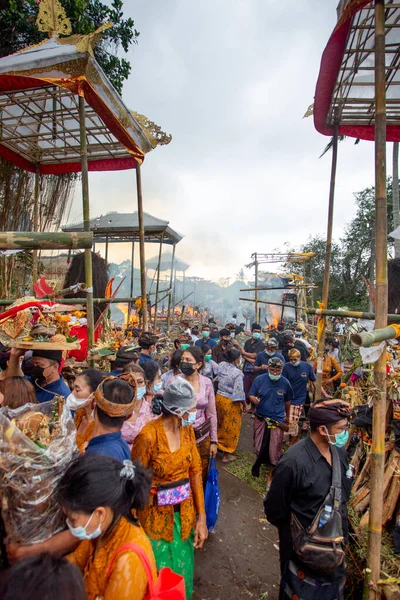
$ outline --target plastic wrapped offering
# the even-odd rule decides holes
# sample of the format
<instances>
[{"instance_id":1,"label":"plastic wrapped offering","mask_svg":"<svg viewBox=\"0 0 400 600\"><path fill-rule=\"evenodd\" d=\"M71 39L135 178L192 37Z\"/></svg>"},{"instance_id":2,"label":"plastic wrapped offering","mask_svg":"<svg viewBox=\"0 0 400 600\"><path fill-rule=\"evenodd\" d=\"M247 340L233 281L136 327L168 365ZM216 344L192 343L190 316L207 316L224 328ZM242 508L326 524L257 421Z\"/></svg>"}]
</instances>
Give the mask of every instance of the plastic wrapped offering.
<instances>
[{"instance_id":1,"label":"plastic wrapped offering","mask_svg":"<svg viewBox=\"0 0 400 600\"><path fill-rule=\"evenodd\" d=\"M65 516L53 497L53 493L58 482L73 458L77 455L75 426L70 412L61 397L55 397L54 401L38 404L29 404L14 410L5 407L0 410L0 471L1 483L0 494L2 509L2 515L9 541L25 544L38 543L44 541L65 527Z\"/></svg>"}]
</instances>

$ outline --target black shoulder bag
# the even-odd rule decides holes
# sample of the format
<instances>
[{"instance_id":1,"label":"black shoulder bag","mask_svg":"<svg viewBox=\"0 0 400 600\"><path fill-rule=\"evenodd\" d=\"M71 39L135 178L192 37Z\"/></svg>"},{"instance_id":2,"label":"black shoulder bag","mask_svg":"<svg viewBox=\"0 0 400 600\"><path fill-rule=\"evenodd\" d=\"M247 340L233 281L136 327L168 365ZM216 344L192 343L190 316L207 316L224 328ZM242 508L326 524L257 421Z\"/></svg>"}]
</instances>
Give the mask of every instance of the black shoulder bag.
<instances>
[{"instance_id":1,"label":"black shoulder bag","mask_svg":"<svg viewBox=\"0 0 400 600\"><path fill-rule=\"evenodd\" d=\"M332 574L344 561L344 544L341 509L341 498L342 494L341 483L341 468L339 456L335 446L331 446L332 462L332 484L329 492L310 526L305 529L295 515L291 512L291 532L294 551L301 562L315 572L322 574ZM329 520L323 525L319 526L321 516L327 503L333 508Z\"/></svg>"}]
</instances>

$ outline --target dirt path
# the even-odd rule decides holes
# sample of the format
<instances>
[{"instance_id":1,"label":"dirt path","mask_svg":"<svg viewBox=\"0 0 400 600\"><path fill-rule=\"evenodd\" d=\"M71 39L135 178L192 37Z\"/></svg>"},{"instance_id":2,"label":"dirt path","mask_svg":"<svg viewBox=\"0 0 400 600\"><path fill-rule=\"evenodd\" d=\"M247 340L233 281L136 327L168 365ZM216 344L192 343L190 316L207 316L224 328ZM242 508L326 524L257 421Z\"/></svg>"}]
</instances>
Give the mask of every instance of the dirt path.
<instances>
[{"instance_id":1,"label":"dirt path","mask_svg":"<svg viewBox=\"0 0 400 600\"><path fill-rule=\"evenodd\" d=\"M277 541L277 530L267 523L264 516L261 496L246 484L223 469L220 459L218 459L218 469L220 470L221 510L215 533L211 534L204 550L196 552L194 600L238 600L252 598L259 600L278 600L279 567L278 552L274 545ZM239 450L248 452L251 448L252 421L249 415L243 421L241 440Z\"/></svg>"}]
</instances>

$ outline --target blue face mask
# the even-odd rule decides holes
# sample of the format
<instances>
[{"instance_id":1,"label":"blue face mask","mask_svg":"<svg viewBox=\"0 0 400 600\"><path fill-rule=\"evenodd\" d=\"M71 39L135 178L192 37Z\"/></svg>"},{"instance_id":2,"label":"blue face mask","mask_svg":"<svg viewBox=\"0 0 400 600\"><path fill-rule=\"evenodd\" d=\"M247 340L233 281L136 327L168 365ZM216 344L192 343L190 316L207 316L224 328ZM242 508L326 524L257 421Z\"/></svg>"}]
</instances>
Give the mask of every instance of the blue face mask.
<instances>
[{"instance_id":1,"label":"blue face mask","mask_svg":"<svg viewBox=\"0 0 400 600\"><path fill-rule=\"evenodd\" d=\"M137 388L136 399L139 400L143 399L146 393L146 387L144 386Z\"/></svg>"},{"instance_id":2,"label":"blue face mask","mask_svg":"<svg viewBox=\"0 0 400 600\"><path fill-rule=\"evenodd\" d=\"M81 540L90 540L98 538L102 533L100 523L95 531L90 534L86 533L86 529L90 522L94 513L94 511L84 527L82 526L72 527L67 518L66 522L69 529L73 536Z\"/></svg>"},{"instance_id":3,"label":"blue face mask","mask_svg":"<svg viewBox=\"0 0 400 600\"><path fill-rule=\"evenodd\" d=\"M187 420L182 418L182 425L185 427L190 425L194 425L196 418L196 411L194 411L189 413L188 412L189 417Z\"/></svg>"},{"instance_id":4,"label":"blue face mask","mask_svg":"<svg viewBox=\"0 0 400 600\"><path fill-rule=\"evenodd\" d=\"M190 348L190 344L181 344L180 348L182 349L180 350L185 350L189 348Z\"/></svg>"},{"instance_id":5,"label":"blue face mask","mask_svg":"<svg viewBox=\"0 0 400 600\"><path fill-rule=\"evenodd\" d=\"M231 339L235 338L235 334L233 331L231 334L230 332L230 337Z\"/></svg>"},{"instance_id":6,"label":"blue face mask","mask_svg":"<svg viewBox=\"0 0 400 600\"><path fill-rule=\"evenodd\" d=\"M278 381L281 377L281 375L275 375L269 374L269 378L273 381Z\"/></svg>"},{"instance_id":7,"label":"blue face mask","mask_svg":"<svg viewBox=\"0 0 400 600\"><path fill-rule=\"evenodd\" d=\"M202 331L202 337L207 338L209 337L210 333L209 331Z\"/></svg>"},{"instance_id":8,"label":"blue face mask","mask_svg":"<svg viewBox=\"0 0 400 600\"><path fill-rule=\"evenodd\" d=\"M334 437L335 441L331 441L331 439L332 435L329 434L326 428L325 428L328 435L328 440L330 444L340 448L344 447L348 441L349 437L349 433L348 429L346 429L340 433L338 433L334 434Z\"/></svg>"},{"instance_id":9,"label":"blue face mask","mask_svg":"<svg viewBox=\"0 0 400 600\"><path fill-rule=\"evenodd\" d=\"M256 332L252 334L252 338L256 340L260 339L261 335L261 333Z\"/></svg>"},{"instance_id":10,"label":"blue face mask","mask_svg":"<svg viewBox=\"0 0 400 600\"><path fill-rule=\"evenodd\" d=\"M271 351L273 352L265 350L265 353L269 356L274 356L275 352L276 351Z\"/></svg>"},{"instance_id":11,"label":"blue face mask","mask_svg":"<svg viewBox=\"0 0 400 600\"><path fill-rule=\"evenodd\" d=\"M290 363L294 366L297 367L299 366L301 361L299 361Z\"/></svg>"},{"instance_id":12,"label":"blue face mask","mask_svg":"<svg viewBox=\"0 0 400 600\"><path fill-rule=\"evenodd\" d=\"M162 390L162 382L157 382L159 383L154 383L154 384L151 388L151 392L155 394Z\"/></svg>"},{"instance_id":13,"label":"blue face mask","mask_svg":"<svg viewBox=\"0 0 400 600\"><path fill-rule=\"evenodd\" d=\"M205 362L209 362L212 358L212 355L206 355L205 358Z\"/></svg>"}]
</instances>

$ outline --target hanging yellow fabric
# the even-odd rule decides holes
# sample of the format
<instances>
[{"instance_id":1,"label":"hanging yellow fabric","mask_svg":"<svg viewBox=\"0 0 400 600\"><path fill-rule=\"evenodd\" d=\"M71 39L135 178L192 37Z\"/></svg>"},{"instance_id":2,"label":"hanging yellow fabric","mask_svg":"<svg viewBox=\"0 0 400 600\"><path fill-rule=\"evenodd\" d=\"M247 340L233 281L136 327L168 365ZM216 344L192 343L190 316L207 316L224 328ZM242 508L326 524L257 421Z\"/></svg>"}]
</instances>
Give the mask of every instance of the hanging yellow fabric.
<instances>
[{"instance_id":1,"label":"hanging yellow fabric","mask_svg":"<svg viewBox=\"0 0 400 600\"><path fill-rule=\"evenodd\" d=\"M322 302L317 301L318 307L319 307L316 312L316 314L320 316L319 317L317 329L317 336L318 344L325 330L326 320L325 316L318 311L322 311L325 307L324 303Z\"/></svg>"}]
</instances>

